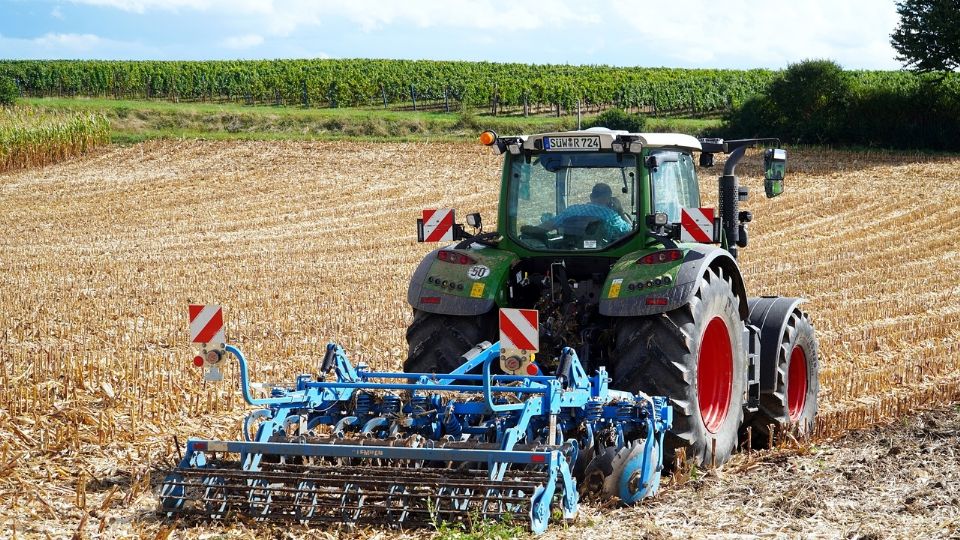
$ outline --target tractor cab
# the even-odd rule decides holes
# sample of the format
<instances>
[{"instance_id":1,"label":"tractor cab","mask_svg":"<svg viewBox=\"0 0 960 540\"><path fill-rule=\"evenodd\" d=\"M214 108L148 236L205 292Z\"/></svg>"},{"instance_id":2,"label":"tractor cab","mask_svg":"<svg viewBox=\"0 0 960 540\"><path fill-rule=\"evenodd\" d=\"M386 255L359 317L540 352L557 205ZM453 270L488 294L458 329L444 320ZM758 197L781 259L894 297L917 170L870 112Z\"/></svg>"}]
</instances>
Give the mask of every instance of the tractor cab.
<instances>
[{"instance_id":1,"label":"tractor cab","mask_svg":"<svg viewBox=\"0 0 960 540\"><path fill-rule=\"evenodd\" d=\"M487 137L493 147L505 150L504 179L500 214L501 232L520 249L532 252L598 252L647 243L648 222L657 213L665 214L667 221L679 222L681 208L699 207L700 195L691 152L701 150L698 140L685 135L653 134L633 134L605 129L507 138Z\"/></svg>"}]
</instances>

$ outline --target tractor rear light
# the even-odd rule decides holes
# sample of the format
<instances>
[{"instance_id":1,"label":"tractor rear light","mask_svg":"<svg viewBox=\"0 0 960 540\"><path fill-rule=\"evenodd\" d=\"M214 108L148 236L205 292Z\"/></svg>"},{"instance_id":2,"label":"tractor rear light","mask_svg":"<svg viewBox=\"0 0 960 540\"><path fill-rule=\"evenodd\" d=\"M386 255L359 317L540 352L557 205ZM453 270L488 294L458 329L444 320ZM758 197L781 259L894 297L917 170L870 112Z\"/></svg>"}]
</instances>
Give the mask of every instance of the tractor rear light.
<instances>
[{"instance_id":1,"label":"tractor rear light","mask_svg":"<svg viewBox=\"0 0 960 540\"><path fill-rule=\"evenodd\" d=\"M662 279L658 277L653 280L654 285L656 286L660 286L662 283Z\"/></svg>"},{"instance_id":2,"label":"tractor rear light","mask_svg":"<svg viewBox=\"0 0 960 540\"><path fill-rule=\"evenodd\" d=\"M421 297L420 302L422 304L439 304L442 298L438 297Z\"/></svg>"},{"instance_id":3,"label":"tractor rear light","mask_svg":"<svg viewBox=\"0 0 960 540\"><path fill-rule=\"evenodd\" d=\"M682 250L676 249L668 249L649 254L641 258L637 262L637 264L657 264L676 261L683 258L683 254Z\"/></svg>"},{"instance_id":4,"label":"tractor rear light","mask_svg":"<svg viewBox=\"0 0 960 540\"><path fill-rule=\"evenodd\" d=\"M468 265L476 264L477 261L471 257L451 250L439 250L437 253L437 258L442 261L455 264Z\"/></svg>"},{"instance_id":5,"label":"tractor rear light","mask_svg":"<svg viewBox=\"0 0 960 540\"><path fill-rule=\"evenodd\" d=\"M646 299L646 305L653 306L664 306L668 304L668 299L663 297L651 297Z\"/></svg>"},{"instance_id":6,"label":"tractor rear light","mask_svg":"<svg viewBox=\"0 0 960 540\"><path fill-rule=\"evenodd\" d=\"M672 278L668 275L664 275L666 276L663 276L663 284L667 285L671 283L672 282Z\"/></svg>"},{"instance_id":7,"label":"tractor rear light","mask_svg":"<svg viewBox=\"0 0 960 540\"><path fill-rule=\"evenodd\" d=\"M204 363L204 360L202 356L198 355L194 357L193 361L193 365L197 367L202 367Z\"/></svg>"}]
</instances>

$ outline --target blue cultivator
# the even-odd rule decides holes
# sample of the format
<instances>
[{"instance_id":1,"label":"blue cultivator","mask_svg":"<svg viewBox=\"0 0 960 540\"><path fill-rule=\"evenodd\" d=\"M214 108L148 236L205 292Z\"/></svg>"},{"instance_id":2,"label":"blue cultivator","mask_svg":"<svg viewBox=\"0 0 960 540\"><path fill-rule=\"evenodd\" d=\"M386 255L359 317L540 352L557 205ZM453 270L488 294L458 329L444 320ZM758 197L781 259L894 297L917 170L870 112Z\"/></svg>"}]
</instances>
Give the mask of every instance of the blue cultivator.
<instances>
[{"instance_id":1,"label":"blue cultivator","mask_svg":"<svg viewBox=\"0 0 960 540\"><path fill-rule=\"evenodd\" d=\"M500 344L483 343L463 356L463 364L450 374L384 373L352 365L339 345L328 345L318 376L300 375L292 388L273 388L271 398L255 399L251 396L245 358L237 348L227 345L224 350L239 361L243 397L249 404L265 408L252 412L244 422L244 441L189 440L181 464L163 480L159 511L169 516L182 515L217 518L240 514L259 519L414 527L444 521L528 519L532 532L543 533L556 503L565 519L576 516L579 496L586 493L633 503L656 492L660 483L663 435L671 425L672 411L666 399L610 390L604 368L588 377L572 348L563 349L556 375L491 375L491 363L500 357Z\"/></svg>"}]
</instances>

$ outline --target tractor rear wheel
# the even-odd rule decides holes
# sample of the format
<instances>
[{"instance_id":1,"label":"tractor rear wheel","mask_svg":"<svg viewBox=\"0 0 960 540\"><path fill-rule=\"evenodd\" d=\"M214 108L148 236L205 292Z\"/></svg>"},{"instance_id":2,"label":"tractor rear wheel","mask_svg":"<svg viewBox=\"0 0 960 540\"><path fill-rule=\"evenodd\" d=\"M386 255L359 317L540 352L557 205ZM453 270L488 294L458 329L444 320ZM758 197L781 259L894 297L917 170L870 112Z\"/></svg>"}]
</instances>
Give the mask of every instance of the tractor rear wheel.
<instances>
[{"instance_id":1,"label":"tractor rear wheel","mask_svg":"<svg viewBox=\"0 0 960 540\"><path fill-rule=\"evenodd\" d=\"M497 315L495 311L477 316L460 316L436 314L414 309L413 321L406 331L406 338L408 345L408 356L403 366L404 372L423 373L448 373L461 364L460 357L479 343L485 341L493 342L497 340Z\"/></svg>"},{"instance_id":2,"label":"tractor rear wheel","mask_svg":"<svg viewBox=\"0 0 960 540\"><path fill-rule=\"evenodd\" d=\"M612 387L622 390L667 396L674 410L673 428L666 433L664 449L666 463L671 463L678 449L685 448L687 458L700 465L721 464L727 461L736 448L739 428L743 417L747 372L743 343L743 325L739 310L739 301L730 279L724 276L722 269L709 269L700 279L698 290L687 305L663 314L623 319L616 326L616 350L612 373Z\"/></svg>"},{"instance_id":3,"label":"tractor rear wheel","mask_svg":"<svg viewBox=\"0 0 960 540\"><path fill-rule=\"evenodd\" d=\"M807 315L795 308L790 314L781 338L777 361L774 392L762 392L757 412L748 413L742 432L746 436L746 426L751 428L750 443L753 448L764 448L769 445L770 429L794 429L801 434L809 434L813 429L818 407L819 377L818 346L813 327Z\"/></svg>"}]
</instances>

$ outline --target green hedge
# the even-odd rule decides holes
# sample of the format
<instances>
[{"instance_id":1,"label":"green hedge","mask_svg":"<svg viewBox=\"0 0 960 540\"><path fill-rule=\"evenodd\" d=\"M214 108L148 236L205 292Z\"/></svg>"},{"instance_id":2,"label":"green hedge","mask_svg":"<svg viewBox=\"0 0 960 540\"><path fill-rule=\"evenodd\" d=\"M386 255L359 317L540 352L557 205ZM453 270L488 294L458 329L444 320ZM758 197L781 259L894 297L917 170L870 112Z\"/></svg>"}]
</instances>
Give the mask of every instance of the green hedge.
<instances>
[{"instance_id":1,"label":"green hedge","mask_svg":"<svg viewBox=\"0 0 960 540\"><path fill-rule=\"evenodd\" d=\"M772 80L765 90L734 110L727 116L723 132L729 137L776 136L789 142L944 150L960 150L960 74L919 75L908 72L852 72L842 70L836 63L826 60L809 60L791 66Z\"/></svg>"}]
</instances>

